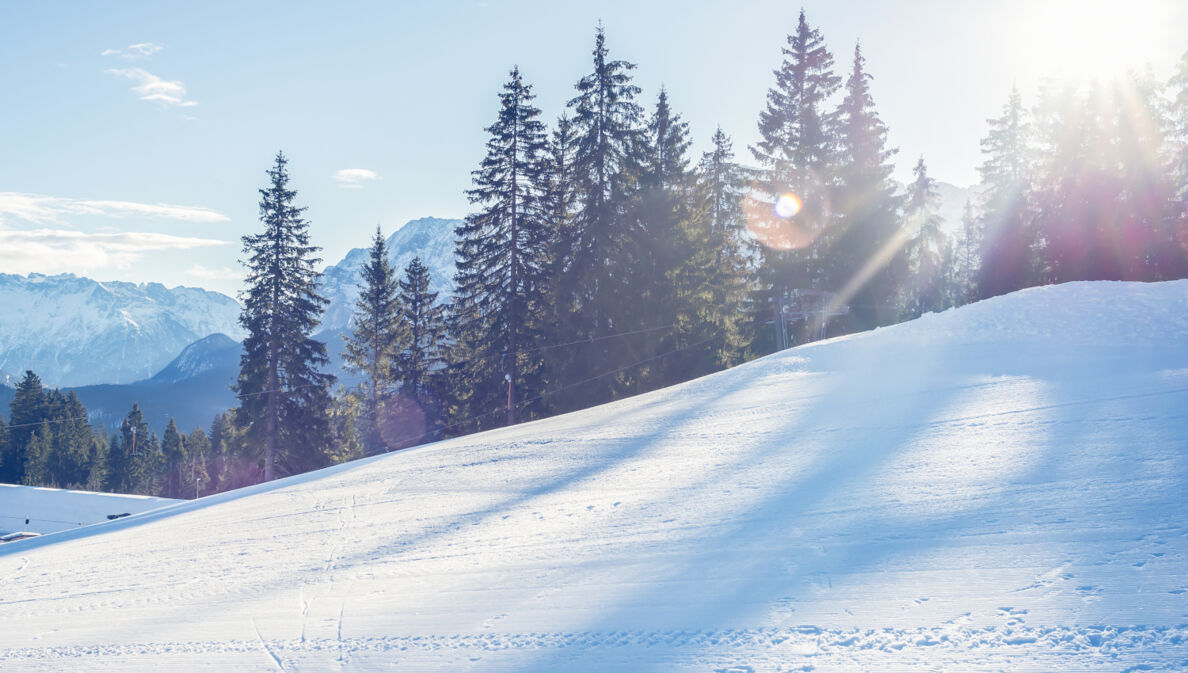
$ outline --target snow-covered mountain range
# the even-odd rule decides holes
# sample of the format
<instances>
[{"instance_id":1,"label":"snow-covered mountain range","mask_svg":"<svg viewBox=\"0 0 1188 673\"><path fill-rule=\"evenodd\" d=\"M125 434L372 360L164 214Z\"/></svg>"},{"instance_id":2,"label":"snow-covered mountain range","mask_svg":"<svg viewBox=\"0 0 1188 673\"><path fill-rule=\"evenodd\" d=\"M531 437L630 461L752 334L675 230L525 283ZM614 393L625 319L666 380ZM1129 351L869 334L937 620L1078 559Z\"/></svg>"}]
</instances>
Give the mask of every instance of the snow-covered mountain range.
<instances>
[{"instance_id":1,"label":"snow-covered mountain range","mask_svg":"<svg viewBox=\"0 0 1188 673\"><path fill-rule=\"evenodd\" d=\"M0 546L0 668L26 671L95 670L324 671L329 670L646 672L907 671L1183 671L1188 660L1188 514L1184 506L1188 477L1188 279L1169 283L1072 283L1026 290L886 328L794 348L701 379L583 411L366 459L91 526Z\"/></svg>"},{"instance_id":2,"label":"snow-covered mountain range","mask_svg":"<svg viewBox=\"0 0 1188 673\"><path fill-rule=\"evenodd\" d=\"M0 313L0 385L13 385L27 368L37 373L46 384L58 387L129 384L154 377L189 345L217 333L238 340L244 336L238 322L240 307L236 300L221 293L187 287L168 288L156 283L101 282L68 274L52 276L0 274L0 305L9 309ZM434 289L443 301L449 297L454 269L454 220L424 218L407 223L388 238L392 262L399 272L417 255L430 270ZM325 271L322 292L331 300L320 330L334 355L341 347L340 333L348 327L359 287L359 273L367 258L367 248L356 248ZM192 374L205 365L201 361L209 352L200 348L190 353L191 360L183 366Z\"/></svg>"},{"instance_id":3,"label":"snow-covered mountain range","mask_svg":"<svg viewBox=\"0 0 1188 673\"><path fill-rule=\"evenodd\" d=\"M49 276L31 273L27 276L0 274L0 336L0 369L18 377L26 368L34 371L48 384L56 386L78 386L99 383L128 383L153 376L191 342L214 333L223 333L238 339L243 335L237 322L240 308L235 299L219 293L191 287L168 288L156 283L101 282L68 274Z\"/></svg>"}]
</instances>

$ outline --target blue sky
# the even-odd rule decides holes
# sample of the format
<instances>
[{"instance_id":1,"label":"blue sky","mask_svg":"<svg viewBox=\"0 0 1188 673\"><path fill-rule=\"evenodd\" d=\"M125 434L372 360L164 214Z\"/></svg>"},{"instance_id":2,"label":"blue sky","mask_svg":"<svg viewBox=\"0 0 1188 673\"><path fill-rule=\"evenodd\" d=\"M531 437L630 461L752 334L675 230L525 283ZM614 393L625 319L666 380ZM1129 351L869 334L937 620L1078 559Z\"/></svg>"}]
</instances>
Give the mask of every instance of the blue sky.
<instances>
[{"instance_id":1,"label":"blue sky","mask_svg":"<svg viewBox=\"0 0 1188 673\"><path fill-rule=\"evenodd\" d=\"M0 16L0 272L72 272L97 278L203 286L231 293L240 287L240 236L257 229L257 192L277 149L290 156L293 180L328 264L365 242L378 222L387 233L417 216L461 217L469 210L463 192L482 155L485 133L497 110L496 95L512 66L518 63L548 121L556 119L589 65L595 23L603 21L612 56L634 62L644 104L650 107L663 84L674 106L690 122L699 152L719 123L733 139L740 159L757 137L756 121L787 33L794 28L800 4L783 2L443 2L414 3L182 2L6 3ZM974 183L985 119L997 114L1014 82L1028 94L1042 78L1103 75L1125 63L1149 63L1163 80L1187 47L1188 3L1173 0L1133 0L1127 3L1063 0L964 2L959 0L849 1L805 1L809 22L821 30L844 76L856 39L862 42L879 110L899 151L896 174L906 178L916 157L923 154L934 177L964 186Z\"/></svg>"}]
</instances>

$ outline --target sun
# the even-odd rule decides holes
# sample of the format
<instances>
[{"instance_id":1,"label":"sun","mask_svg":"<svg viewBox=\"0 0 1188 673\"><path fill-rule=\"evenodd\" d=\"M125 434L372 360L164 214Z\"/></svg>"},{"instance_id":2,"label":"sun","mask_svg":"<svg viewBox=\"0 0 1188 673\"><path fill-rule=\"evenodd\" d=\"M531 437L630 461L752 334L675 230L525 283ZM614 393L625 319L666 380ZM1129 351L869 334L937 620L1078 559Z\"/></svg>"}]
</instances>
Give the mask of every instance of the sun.
<instances>
[{"instance_id":1,"label":"sun","mask_svg":"<svg viewBox=\"0 0 1188 673\"><path fill-rule=\"evenodd\" d=\"M1173 14L1169 0L1035 0L1019 19L1022 39L1021 50L1033 74L1040 78L1078 81L1114 79L1133 69L1138 69L1160 57L1155 51L1159 42L1155 37L1165 33Z\"/></svg>"}]
</instances>

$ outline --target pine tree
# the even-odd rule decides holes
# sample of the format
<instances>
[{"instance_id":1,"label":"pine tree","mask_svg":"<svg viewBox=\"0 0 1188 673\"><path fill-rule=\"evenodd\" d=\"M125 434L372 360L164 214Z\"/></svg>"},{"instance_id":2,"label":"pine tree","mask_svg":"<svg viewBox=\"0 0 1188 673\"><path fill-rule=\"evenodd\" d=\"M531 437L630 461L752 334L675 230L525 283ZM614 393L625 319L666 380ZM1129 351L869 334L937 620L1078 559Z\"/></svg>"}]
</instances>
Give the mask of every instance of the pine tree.
<instances>
[{"instance_id":1,"label":"pine tree","mask_svg":"<svg viewBox=\"0 0 1188 673\"><path fill-rule=\"evenodd\" d=\"M636 288L636 294L617 318L616 323L640 332L616 338L616 345L628 352L634 361L647 360L646 364L622 372L620 386L628 393L676 383L693 374L692 362L708 351L708 347L690 348L695 341L689 337L702 326L694 316L700 298L695 295L700 275L692 268L705 259L697 259L700 232L696 220L702 213L697 210L694 194L694 178L689 167L688 151L691 143L688 125L670 106L667 91L661 87L654 110L644 132L642 144L639 189L631 205L632 229L636 234L637 262L627 269L629 285ZM672 324L672 329L650 330Z\"/></svg>"},{"instance_id":2,"label":"pine tree","mask_svg":"<svg viewBox=\"0 0 1188 673\"><path fill-rule=\"evenodd\" d=\"M1168 230L1164 244L1169 250L1178 252L1178 259L1169 265L1163 276L1175 278L1188 277L1188 50L1179 61L1176 72L1169 83L1171 97L1169 142L1172 161L1172 184L1174 193L1168 204Z\"/></svg>"},{"instance_id":3,"label":"pine tree","mask_svg":"<svg viewBox=\"0 0 1188 673\"><path fill-rule=\"evenodd\" d=\"M10 412L9 421L9 442L0 461L0 482L9 483L24 483L25 450L28 443L41 422L47 418L47 394L36 374L28 370L16 386L13 399L9 403Z\"/></svg>"},{"instance_id":4,"label":"pine tree","mask_svg":"<svg viewBox=\"0 0 1188 673\"><path fill-rule=\"evenodd\" d=\"M842 81L833 72L833 57L826 47L820 32L810 26L802 9L796 31L788 36L781 66L774 71L777 83L768 91L766 108L761 112L758 124L761 140L749 149L761 167L754 185L755 198L748 208L751 229L762 244L759 278L763 290L780 293L793 288L822 288L825 279L823 238L830 214L828 183L835 152L835 141L831 136L832 118L823 108Z\"/></svg>"},{"instance_id":5,"label":"pine tree","mask_svg":"<svg viewBox=\"0 0 1188 673\"><path fill-rule=\"evenodd\" d=\"M851 73L844 86L845 95L833 119L838 146L836 182L832 197L833 222L819 237L825 288L839 293L852 307L845 320L847 330L860 330L891 323L898 317L897 296L906 274L906 236L900 227L899 204L891 178L893 168L890 162L897 150L886 147L887 130L876 111L870 89L871 75L867 73L860 45L855 45Z\"/></svg>"},{"instance_id":6,"label":"pine tree","mask_svg":"<svg viewBox=\"0 0 1188 673\"><path fill-rule=\"evenodd\" d=\"M958 243L955 262L957 270L954 292L955 303L960 305L973 301L978 295L976 280L979 274L980 252L982 245L980 221L975 214L971 200L966 200L963 209L961 235Z\"/></svg>"},{"instance_id":7,"label":"pine tree","mask_svg":"<svg viewBox=\"0 0 1188 673\"><path fill-rule=\"evenodd\" d=\"M186 485L181 490L179 497L188 497L193 493L196 497L212 493L211 482L207 469L208 459L210 451L210 443L204 430L199 427L191 431L184 439L184 445L187 459L181 470L182 482Z\"/></svg>"},{"instance_id":8,"label":"pine tree","mask_svg":"<svg viewBox=\"0 0 1188 673\"><path fill-rule=\"evenodd\" d=\"M1029 149L1029 129L1019 90L1014 88L1000 118L989 120L990 132L980 143L985 159L979 169L981 175L980 194L980 225L983 235L983 246L977 287L981 298L1000 295L1034 284L1038 276L1034 247L1036 239L1029 202L1031 187L1031 167Z\"/></svg>"},{"instance_id":9,"label":"pine tree","mask_svg":"<svg viewBox=\"0 0 1188 673\"><path fill-rule=\"evenodd\" d=\"M946 271L951 263L947 237L941 230L942 221L935 211L939 195L934 180L928 176L925 161L921 156L913 170L915 180L908 187L904 228L910 238L907 247L911 273L911 279L906 288L905 306L907 318L915 318L926 312L939 311L949 305Z\"/></svg>"},{"instance_id":10,"label":"pine tree","mask_svg":"<svg viewBox=\"0 0 1188 673\"><path fill-rule=\"evenodd\" d=\"M91 466L96 441L93 429L87 422L87 411L73 390L65 394L54 390L48 397L54 427L53 444L48 466L52 482L64 487L80 487L87 482Z\"/></svg>"},{"instance_id":11,"label":"pine tree","mask_svg":"<svg viewBox=\"0 0 1188 673\"><path fill-rule=\"evenodd\" d=\"M430 290L431 279L429 270L417 256L407 266L399 283L401 312L399 318L405 337L396 363L402 401L413 404L412 415L422 421L411 428L404 428L405 442L421 443L436 440L442 424L441 384L438 377L446 358L443 346L447 329L446 307L437 303L438 294Z\"/></svg>"},{"instance_id":12,"label":"pine tree","mask_svg":"<svg viewBox=\"0 0 1188 673\"><path fill-rule=\"evenodd\" d=\"M262 453L263 480L270 481L279 474L292 474L323 466L327 461L324 451L328 438L329 389L335 377L318 369L328 363L325 344L310 338L328 301L318 293L317 248L309 243L308 222L301 216L305 209L294 206L296 191L288 188L289 176L285 156L278 152L273 168L268 171L270 186L261 190L260 217L265 231L242 238L249 272L240 323L247 331L239 376L235 388L242 402L236 417L245 424L244 439Z\"/></svg>"},{"instance_id":13,"label":"pine tree","mask_svg":"<svg viewBox=\"0 0 1188 673\"><path fill-rule=\"evenodd\" d=\"M48 419L42 421L30 438L25 449L22 483L32 486L58 486L52 482L49 467L49 462L53 444L53 434Z\"/></svg>"},{"instance_id":14,"label":"pine tree","mask_svg":"<svg viewBox=\"0 0 1188 673\"><path fill-rule=\"evenodd\" d=\"M363 449L368 454L379 452L386 444L381 432L381 425L393 393L395 380L394 369L401 343L407 338L399 320L400 307L398 280L389 260L387 248L381 229L377 226L368 262L361 271L363 284L353 318L354 330L346 339L344 358L347 369L364 375L363 387L365 391L361 417Z\"/></svg>"},{"instance_id":15,"label":"pine tree","mask_svg":"<svg viewBox=\"0 0 1188 673\"><path fill-rule=\"evenodd\" d=\"M709 341L706 345L693 348L673 359L687 377L699 376L740 362L746 344L742 333L743 303L747 295L750 273L745 256L746 226L742 206L747 187L745 171L735 162L731 140L719 127L712 136L712 149L701 157L696 173L692 201L695 205L685 226L691 252L675 274L679 312L677 319L683 341L681 347Z\"/></svg>"},{"instance_id":16,"label":"pine tree","mask_svg":"<svg viewBox=\"0 0 1188 673\"><path fill-rule=\"evenodd\" d=\"M151 495L157 495L164 462L157 437L150 431L139 405L135 403L122 422L118 434L113 436L110 445L104 491L120 493Z\"/></svg>"},{"instance_id":17,"label":"pine tree","mask_svg":"<svg viewBox=\"0 0 1188 673\"><path fill-rule=\"evenodd\" d=\"M161 446L163 457L164 478L163 483L163 496L170 498L182 498L182 488L183 480L182 473L183 467L188 467L187 455L182 436L177 427L175 421L171 418L162 437Z\"/></svg>"},{"instance_id":18,"label":"pine tree","mask_svg":"<svg viewBox=\"0 0 1188 673\"><path fill-rule=\"evenodd\" d=\"M487 154L473 175L473 188L466 193L471 203L481 208L458 227L456 291L455 305L469 308L471 322L459 339L468 345L469 371L467 379L475 388L469 406L471 415L490 414L501 406L506 408L506 424L516 424L518 407L525 396L539 390L539 364L526 350L537 338L547 304L550 240L542 194L546 184L546 137L530 86L523 82L518 68L514 68L499 97L501 106L496 122L488 128Z\"/></svg>"},{"instance_id":19,"label":"pine tree","mask_svg":"<svg viewBox=\"0 0 1188 673\"><path fill-rule=\"evenodd\" d=\"M593 70L576 83L577 96L568 102L573 114L575 149L572 166L575 211L572 225L558 244L557 258L564 260L556 295L556 314L561 320L557 336L566 341L588 340L586 345L548 351L552 375L561 382L589 381L552 397L553 407L562 411L608 400L625 391L622 378L602 375L635 361L631 350L606 337L632 327L631 305L638 289L630 286L631 272L640 262L641 235L628 215L628 206L635 193L640 170L642 142L642 110L634 100L641 90L630 82L634 63L609 59L602 26L596 30Z\"/></svg>"}]
</instances>

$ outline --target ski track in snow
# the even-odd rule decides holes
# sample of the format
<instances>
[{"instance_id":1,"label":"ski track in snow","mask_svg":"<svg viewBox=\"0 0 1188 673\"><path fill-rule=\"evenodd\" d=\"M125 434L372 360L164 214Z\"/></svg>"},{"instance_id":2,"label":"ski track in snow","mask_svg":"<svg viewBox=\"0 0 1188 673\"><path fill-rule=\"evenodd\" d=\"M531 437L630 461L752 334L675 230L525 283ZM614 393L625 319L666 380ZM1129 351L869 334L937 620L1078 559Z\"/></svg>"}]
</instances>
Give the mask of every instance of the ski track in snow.
<instances>
[{"instance_id":1,"label":"ski track in snow","mask_svg":"<svg viewBox=\"0 0 1188 673\"><path fill-rule=\"evenodd\" d=\"M690 383L567 416L458 439L0 548L0 671L258 670L625 671L1174 671L1188 669L1188 293L1188 281L1158 284L1074 284L1019 293L898 327L799 348ZM1097 306L1111 306L1110 321L1102 322ZM932 342L914 349L924 329Z\"/></svg>"}]
</instances>

